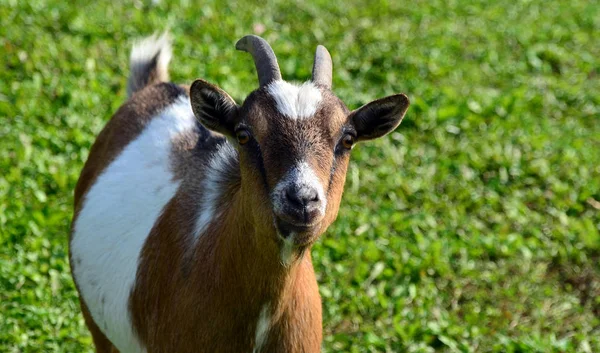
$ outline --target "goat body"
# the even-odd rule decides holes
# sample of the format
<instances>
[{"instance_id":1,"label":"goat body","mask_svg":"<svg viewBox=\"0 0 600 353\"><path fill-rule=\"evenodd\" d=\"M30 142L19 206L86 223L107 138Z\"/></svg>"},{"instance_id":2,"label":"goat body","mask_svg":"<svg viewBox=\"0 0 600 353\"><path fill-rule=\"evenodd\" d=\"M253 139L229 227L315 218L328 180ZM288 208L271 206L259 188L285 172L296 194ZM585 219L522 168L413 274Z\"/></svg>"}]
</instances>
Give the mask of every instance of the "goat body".
<instances>
[{"instance_id":1,"label":"goat body","mask_svg":"<svg viewBox=\"0 0 600 353\"><path fill-rule=\"evenodd\" d=\"M331 68L329 54L319 50L312 81L299 86L282 81L277 71L264 73L259 65L260 53L251 40L240 47L254 54L262 86L250 95L240 108L221 90L199 79L190 87L168 83L167 65L172 55L169 40L164 37L152 37L133 48L128 92L131 97L122 105L99 135L90 152L75 191L75 209L70 242L71 269L80 296L82 310L98 352L319 352L322 339L321 303L309 248L337 216L349 157L348 135L358 141L381 136L398 126L409 103L404 95L391 96L351 112L330 91L331 72L318 73Z\"/></svg>"}]
</instances>

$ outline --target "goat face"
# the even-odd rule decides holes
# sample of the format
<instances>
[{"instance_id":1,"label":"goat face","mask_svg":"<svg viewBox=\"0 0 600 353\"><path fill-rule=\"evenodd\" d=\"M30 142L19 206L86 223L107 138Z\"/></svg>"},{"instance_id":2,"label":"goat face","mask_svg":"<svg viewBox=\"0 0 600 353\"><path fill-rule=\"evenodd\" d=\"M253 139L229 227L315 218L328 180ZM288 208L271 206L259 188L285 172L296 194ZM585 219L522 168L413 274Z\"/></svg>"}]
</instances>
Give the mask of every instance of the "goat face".
<instances>
[{"instance_id":1,"label":"goat face","mask_svg":"<svg viewBox=\"0 0 600 353\"><path fill-rule=\"evenodd\" d=\"M203 80L196 80L190 90L192 108L198 119L208 128L226 135L237 147L239 154L242 190L255 200L251 211L258 222L268 220L270 226L274 225L278 236L298 246L310 245L336 218L342 194L351 148L355 142L380 137L395 129L401 121L409 105L408 98L403 94L391 96L372 102L352 112L331 92L331 74L325 76L325 80L313 71L313 80L301 85L295 85L282 80L278 71L265 79L255 53L253 52L259 73L260 87L249 95L242 105L238 106L229 95L217 87Z\"/></svg>"},{"instance_id":2,"label":"goat face","mask_svg":"<svg viewBox=\"0 0 600 353\"><path fill-rule=\"evenodd\" d=\"M270 210L279 235L294 241L298 245L304 245L312 241L335 219L342 193L351 145L348 140L353 138L354 133L346 123L348 112L347 108L329 91L308 83L298 86L282 81L275 81L263 89L259 89L250 95L242 107L239 122L235 130L240 150L241 160L246 161L245 166L261 171L260 178L269 197ZM341 142L346 139L346 148Z\"/></svg>"}]
</instances>

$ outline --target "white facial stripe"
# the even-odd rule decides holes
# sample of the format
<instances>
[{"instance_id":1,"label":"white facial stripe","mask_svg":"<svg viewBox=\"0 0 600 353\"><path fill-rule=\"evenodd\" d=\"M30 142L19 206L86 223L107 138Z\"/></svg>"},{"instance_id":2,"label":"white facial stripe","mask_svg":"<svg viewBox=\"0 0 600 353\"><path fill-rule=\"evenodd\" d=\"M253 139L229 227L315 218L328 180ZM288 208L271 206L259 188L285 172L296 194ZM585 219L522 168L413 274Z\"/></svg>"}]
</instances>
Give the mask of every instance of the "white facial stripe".
<instances>
[{"instance_id":1,"label":"white facial stripe","mask_svg":"<svg viewBox=\"0 0 600 353\"><path fill-rule=\"evenodd\" d=\"M293 184L299 189L303 187L309 187L314 188L317 192L318 199L321 200L319 207L320 212L324 215L327 204L327 199L325 195L323 186L312 168L306 163L306 162L302 162L291 168L288 172L276 186L273 191L271 197L275 212L280 212L284 207L281 196L285 191L287 187Z\"/></svg>"},{"instance_id":2,"label":"white facial stripe","mask_svg":"<svg viewBox=\"0 0 600 353\"><path fill-rule=\"evenodd\" d=\"M268 336L268 332L271 324L270 319L270 304L265 304L262 309L260 314L258 320L255 333L255 345L252 353L257 353L261 351L265 343Z\"/></svg>"},{"instance_id":3,"label":"white facial stripe","mask_svg":"<svg viewBox=\"0 0 600 353\"><path fill-rule=\"evenodd\" d=\"M224 179L228 168L232 162L237 163L237 152L228 141L221 145L219 149L214 153L209 162L206 174L202 182L202 197L194 234L195 241L201 234L205 232L209 224L216 217L215 213L218 202L223 192Z\"/></svg>"},{"instance_id":4,"label":"white facial stripe","mask_svg":"<svg viewBox=\"0 0 600 353\"><path fill-rule=\"evenodd\" d=\"M266 89L273 98L280 113L285 116L292 119L306 119L312 117L316 112L322 98L320 90L310 81L300 85L295 85L282 80L278 80L271 83Z\"/></svg>"},{"instance_id":5,"label":"white facial stripe","mask_svg":"<svg viewBox=\"0 0 600 353\"><path fill-rule=\"evenodd\" d=\"M145 352L133 331L128 307L129 297L135 281L141 251L151 230L165 206L173 197L179 186L170 169L171 163L169 159L173 140L183 132L193 129L196 123L187 97L181 97L152 120L135 140L129 143L121 153L98 178L86 195L80 212L76 220L71 245L72 258L74 262L73 274L76 279L83 298L100 329L121 352Z\"/></svg>"}]
</instances>

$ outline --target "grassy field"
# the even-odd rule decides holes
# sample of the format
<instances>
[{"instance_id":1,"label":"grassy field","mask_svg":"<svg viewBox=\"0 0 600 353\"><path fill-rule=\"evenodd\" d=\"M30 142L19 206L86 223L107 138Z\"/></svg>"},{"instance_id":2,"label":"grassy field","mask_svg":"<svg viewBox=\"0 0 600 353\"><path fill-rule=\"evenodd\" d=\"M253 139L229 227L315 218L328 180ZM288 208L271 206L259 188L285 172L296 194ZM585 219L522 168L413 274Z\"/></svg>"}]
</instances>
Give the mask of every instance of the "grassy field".
<instances>
[{"instance_id":1,"label":"grassy field","mask_svg":"<svg viewBox=\"0 0 600 353\"><path fill-rule=\"evenodd\" d=\"M370 1L368 6L360 1L269 2L224 4L212 0L199 7L192 2L102 1L76 7L60 0L36 1L0 0L0 263L0 352L92 352L91 340L81 316L67 260L67 241L72 211L72 191L94 138L124 99L129 50L133 40L169 28L175 38L172 80L187 84L199 76L219 85L240 101L258 85L250 56L234 51L234 42L245 34L258 32L271 42L278 55L284 78L301 81L309 79L315 45L326 44L334 58L334 90L351 108L395 92L406 92L413 102L401 127L387 138L355 148L339 218L313 250L324 307L325 352L600 352L600 2L587 0L555 1Z\"/></svg>"}]
</instances>

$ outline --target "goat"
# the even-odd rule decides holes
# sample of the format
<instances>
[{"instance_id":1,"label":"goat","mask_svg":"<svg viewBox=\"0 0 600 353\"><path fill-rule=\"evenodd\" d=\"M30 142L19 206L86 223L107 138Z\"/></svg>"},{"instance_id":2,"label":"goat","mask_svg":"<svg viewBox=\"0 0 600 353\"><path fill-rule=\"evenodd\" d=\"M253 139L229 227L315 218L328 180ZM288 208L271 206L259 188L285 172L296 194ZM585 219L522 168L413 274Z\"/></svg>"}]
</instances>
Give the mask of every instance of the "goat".
<instances>
[{"instance_id":1,"label":"goat","mask_svg":"<svg viewBox=\"0 0 600 353\"><path fill-rule=\"evenodd\" d=\"M225 91L199 78L190 87L169 83L168 65L172 52L169 38L152 36L133 48L127 101L118 109L94 142L75 189L74 214L70 238L70 262L84 317L98 353L169 352L320 352L322 337L321 301L310 255L311 246L337 217L351 150L356 142L378 138L396 129L410 104L406 95L399 94L376 100L352 111L332 92L332 58L324 46L317 46L311 81L298 85L283 81L273 49L264 39L249 34L237 42L236 49L251 53L258 73L259 86L239 106Z\"/></svg>"}]
</instances>

